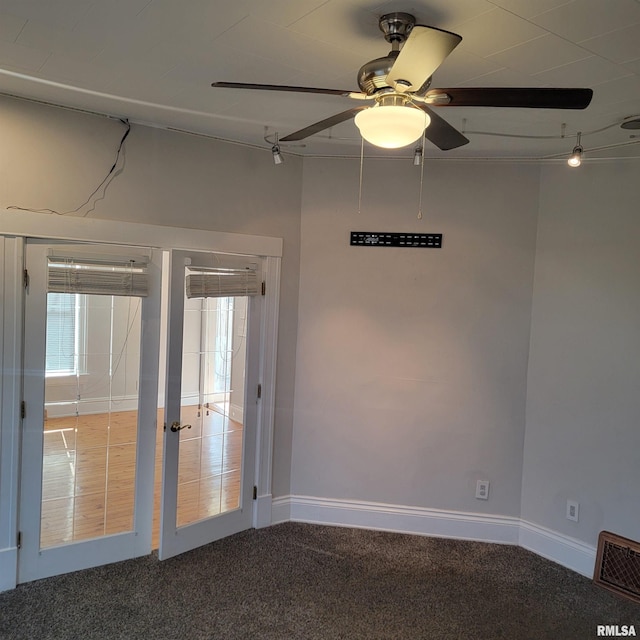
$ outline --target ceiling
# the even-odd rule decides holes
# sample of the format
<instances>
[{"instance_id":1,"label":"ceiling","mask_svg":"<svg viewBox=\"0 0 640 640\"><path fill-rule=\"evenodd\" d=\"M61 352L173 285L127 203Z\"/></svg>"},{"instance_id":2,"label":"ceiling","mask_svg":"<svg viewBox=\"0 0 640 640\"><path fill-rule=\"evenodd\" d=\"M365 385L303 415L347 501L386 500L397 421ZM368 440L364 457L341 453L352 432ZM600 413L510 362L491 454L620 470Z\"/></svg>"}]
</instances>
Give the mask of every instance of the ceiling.
<instances>
[{"instance_id":1,"label":"ceiling","mask_svg":"<svg viewBox=\"0 0 640 640\"><path fill-rule=\"evenodd\" d=\"M595 92L591 105L584 111L442 107L437 112L471 139L467 146L444 152L428 144L424 155L439 158L543 158L568 155L580 130L586 158L640 157L639 132L618 127L625 118L640 116L640 0L410 0L381 2L372 0L61 0L0 0L0 92L126 118L132 121L193 132L268 148L275 132L283 136L355 105L351 99L334 96L210 88L213 81L300 85L357 90L357 72L363 63L387 54L389 47L378 27L378 16L398 10L415 14L418 23L459 33L464 40L435 72L432 87L469 86L591 87ZM305 155L359 156L361 139L352 120L295 144L283 145L283 151ZM365 146L366 155L409 155L411 150L385 151Z\"/></svg>"}]
</instances>

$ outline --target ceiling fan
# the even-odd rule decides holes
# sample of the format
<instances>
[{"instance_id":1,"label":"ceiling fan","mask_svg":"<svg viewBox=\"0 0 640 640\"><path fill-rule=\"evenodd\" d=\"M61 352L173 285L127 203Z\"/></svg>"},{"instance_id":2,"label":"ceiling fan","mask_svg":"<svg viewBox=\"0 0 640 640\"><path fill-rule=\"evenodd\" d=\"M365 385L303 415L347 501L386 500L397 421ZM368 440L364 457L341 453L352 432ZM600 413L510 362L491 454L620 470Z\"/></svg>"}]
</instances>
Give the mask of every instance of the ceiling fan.
<instances>
[{"instance_id":1,"label":"ceiling fan","mask_svg":"<svg viewBox=\"0 0 640 640\"><path fill-rule=\"evenodd\" d=\"M563 109L584 109L589 105L594 91L586 88L430 88L433 74L460 42L462 37L454 33L433 27L417 25L414 16L408 13L397 12L384 15L379 19L379 27L392 48L387 56L375 59L363 65L358 74L359 91L278 85L225 82L213 82L212 87L337 95L361 101L374 101L373 105L359 105L303 128L280 139L281 142L298 141L353 118L363 137L374 145L389 148L403 147L418 140L422 135L442 150L454 149L470 142L465 136L437 114L431 107L505 107Z\"/></svg>"}]
</instances>

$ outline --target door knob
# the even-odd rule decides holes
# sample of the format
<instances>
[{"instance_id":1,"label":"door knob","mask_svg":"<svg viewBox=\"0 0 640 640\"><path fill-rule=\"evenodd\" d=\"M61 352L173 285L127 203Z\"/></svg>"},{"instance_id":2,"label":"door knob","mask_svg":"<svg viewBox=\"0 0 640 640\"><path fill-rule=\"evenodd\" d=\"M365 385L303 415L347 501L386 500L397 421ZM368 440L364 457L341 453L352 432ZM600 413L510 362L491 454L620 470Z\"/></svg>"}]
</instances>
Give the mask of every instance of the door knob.
<instances>
[{"instance_id":1,"label":"door knob","mask_svg":"<svg viewBox=\"0 0 640 640\"><path fill-rule=\"evenodd\" d=\"M176 432L181 430L185 428L191 429L192 425L191 424L187 424L181 425L179 421L174 421L171 426L170 429L172 432Z\"/></svg>"}]
</instances>

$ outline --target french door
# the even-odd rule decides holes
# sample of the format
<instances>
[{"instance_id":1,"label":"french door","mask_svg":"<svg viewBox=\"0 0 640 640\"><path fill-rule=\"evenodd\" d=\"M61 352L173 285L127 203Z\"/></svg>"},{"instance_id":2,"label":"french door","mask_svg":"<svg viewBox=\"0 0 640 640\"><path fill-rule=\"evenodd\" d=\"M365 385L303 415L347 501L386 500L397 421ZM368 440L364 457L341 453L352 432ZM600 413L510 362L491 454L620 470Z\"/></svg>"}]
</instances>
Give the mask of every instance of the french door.
<instances>
[{"instance_id":1,"label":"french door","mask_svg":"<svg viewBox=\"0 0 640 640\"><path fill-rule=\"evenodd\" d=\"M147 249L94 245L67 245L28 241L26 248L28 283L25 298L22 453L19 513L21 546L18 558L18 583L147 554L150 548L153 501L154 446L156 432L161 253Z\"/></svg>"},{"instance_id":2,"label":"french door","mask_svg":"<svg viewBox=\"0 0 640 640\"><path fill-rule=\"evenodd\" d=\"M251 526L255 465L261 300L257 290L261 261L202 252L169 251L164 253L150 249L92 244L64 245L41 241L27 241L26 266L30 278L25 298L24 393L20 503L21 546L18 563L18 583L147 554L152 550L154 518L159 530L159 556L164 559ZM160 373L159 346L166 340L166 357ZM165 302L161 304L162 276L166 283ZM158 380L164 378L164 393L158 394ZM165 318L166 334L161 337L161 318Z\"/></svg>"},{"instance_id":3,"label":"french door","mask_svg":"<svg viewBox=\"0 0 640 640\"><path fill-rule=\"evenodd\" d=\"M208 253L171 251L169 277L164 425L164 457L159 558L164 559L250 527L252 522L252 498L255 467L260 310L261 299L258 295L259 272L257 263Z\"/></svg>"}]
</instances>

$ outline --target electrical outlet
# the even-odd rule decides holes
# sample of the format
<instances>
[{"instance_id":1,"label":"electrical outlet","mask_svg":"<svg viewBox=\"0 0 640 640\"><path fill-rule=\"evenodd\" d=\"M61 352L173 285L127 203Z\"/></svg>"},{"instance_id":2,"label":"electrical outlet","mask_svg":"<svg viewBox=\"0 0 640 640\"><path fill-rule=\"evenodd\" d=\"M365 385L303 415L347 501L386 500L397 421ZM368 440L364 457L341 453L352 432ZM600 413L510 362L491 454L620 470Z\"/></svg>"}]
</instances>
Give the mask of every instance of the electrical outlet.
<instances>
[{"instance_id":1,"label":"electrical outlet","mask_svg":"<svg viewBox=\"0 0 640 640\"><path fill-rule=\"evenodd\" d=\"M490 483L486 480L478 480L477 483L475 496L477 499L488 500L489 494L489 489Z\"/></svg>"},{"instance_id":2,"label":"electrical outlet","mask_svg":"<svg viewBox=\"0 0 640 640\"><path fill-rule=\"evenodd\" d=\"M578 522L579 518L579 502L572 500L567 500L566 511L566 518L573 521Z\"/></svg>"}]
</instances>

